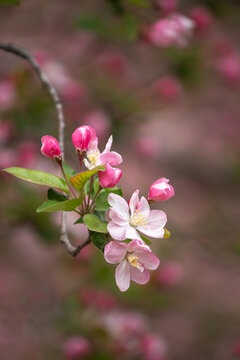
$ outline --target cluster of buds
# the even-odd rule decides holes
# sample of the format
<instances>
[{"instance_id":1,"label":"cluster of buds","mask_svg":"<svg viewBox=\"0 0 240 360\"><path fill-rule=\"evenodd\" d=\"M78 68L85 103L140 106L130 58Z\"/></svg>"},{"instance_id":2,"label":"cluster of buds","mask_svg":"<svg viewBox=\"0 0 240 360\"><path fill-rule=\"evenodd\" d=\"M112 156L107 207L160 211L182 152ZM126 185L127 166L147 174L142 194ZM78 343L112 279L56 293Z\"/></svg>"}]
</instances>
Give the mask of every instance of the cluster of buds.
<instances>
[{"instance_id":1,"label":"cluster of buds","mask_svg":"<svg viewBox=\"0 0 240 360\"><path fill-rule=\"evenodd\" d=\"M150 210L151 203L170 199L174 194L174 190L166 178L160 178L151 185L147 198L143 197L139 198L139 190L135 191L128 202L123 198L122 191L117 186L122 176L122 170L116 167L121 164L122 158L120 154L111 150L114 137L110 136L103 152L99 151L96 131L91 127L87 125L78 127L72 134L72 141L78 157L81 171L77 173L64 162L61 150L57 139L48 135L41 137L42 145L41 150L42 154L53 160L59 165L62 172L63 178L59 178L42 172L35 174L33 170L18 168L5 169L10 173L28 181L44 185L50 185L65 192L66 196L54 190L48 191L48 200L38 208L36 212L67 211L73 211L80 215L78 222L84 223L89 231L89 240L86 245L91 242L104 252L104 258L109 263L118 265L116 269L116 282L121 292L125 291L130 287L130 279L139 284L146 284L150 278L150 270L156 270L159 264L159 259L151 250L149 246L152 242L146 237L157 238L168 237L169 232L165 228L167 217L164 211L158 210Z\"/></svg>"}]
</instances>

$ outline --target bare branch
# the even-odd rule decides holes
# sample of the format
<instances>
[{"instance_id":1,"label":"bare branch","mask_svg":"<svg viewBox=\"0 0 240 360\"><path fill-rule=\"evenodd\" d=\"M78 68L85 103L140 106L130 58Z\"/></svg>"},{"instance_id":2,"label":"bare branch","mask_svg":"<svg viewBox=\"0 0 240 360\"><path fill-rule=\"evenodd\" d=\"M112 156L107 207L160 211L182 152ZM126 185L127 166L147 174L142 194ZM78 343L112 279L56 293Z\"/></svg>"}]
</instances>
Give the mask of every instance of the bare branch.
<instances>
[{"instance_id":1,"label":"bare branch","mask_svg":"<svg viewBox=\"0 0 240 360\"><path fill-rule=\"evenodd\" d=\"M57 92L55 88L51 83L47 75L41 68L34 57L29 52L22 48L14 44L6 44L0 43L0 49L5 50L3 51L9 52L18 56L28 61L38 76L42 84L48 91L54 103L57 112L59 136L59 143L62 154L62 159L64 159L64 131L65 125L63 109L62 103ZM61 215L61 231L60 242L65 245L68 251L71 255L76 256L80 251L82 247L75 247L70 243L67 232L66 221L66 213L62 212Z\"/></svg>"}]
</instances>

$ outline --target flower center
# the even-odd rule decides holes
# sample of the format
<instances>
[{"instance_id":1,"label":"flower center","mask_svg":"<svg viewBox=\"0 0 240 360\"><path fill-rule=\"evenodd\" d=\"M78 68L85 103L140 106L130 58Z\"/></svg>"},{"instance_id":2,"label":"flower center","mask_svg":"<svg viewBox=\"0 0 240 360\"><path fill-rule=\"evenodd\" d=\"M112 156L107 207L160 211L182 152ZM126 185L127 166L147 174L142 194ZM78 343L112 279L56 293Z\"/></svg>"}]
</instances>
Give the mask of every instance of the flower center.
<instances>
[{"instance_id":1,"label":"flower center","mask_svg":"<svg viewBox=\"0 0 240 360\"><path fill-rule=\"evenodd\" d=\"M147 217L144 215L140 213L142 212L136 211L135 212L131 219L130 220L130 225L134 226L132 227L143 226L147 224Z\"/></svg>"},{"instance_id":2,"label":"flower center","mask_svg":"<svg viewBox=\"0 0 240 360\"><path fill-rule=\"evenodd\" d=\"M88 155L88 158L91 164L91 165L95 166L98 161L99 157L99 152L97 151L92 150Z\"/></svg>"},{"instance_id":3,"label":"flower center","mask_svg":"<svg viewBox=\"0 0 240 360\"><path fill-rule=\"evenodd\" d=\"M135 267L142 272L144 271L144 267L137 261L139 260L137 256L136 256L131 253L130 252L127 256L127 260L128 260L131 266Z\"/></svg>"}]
</instances>

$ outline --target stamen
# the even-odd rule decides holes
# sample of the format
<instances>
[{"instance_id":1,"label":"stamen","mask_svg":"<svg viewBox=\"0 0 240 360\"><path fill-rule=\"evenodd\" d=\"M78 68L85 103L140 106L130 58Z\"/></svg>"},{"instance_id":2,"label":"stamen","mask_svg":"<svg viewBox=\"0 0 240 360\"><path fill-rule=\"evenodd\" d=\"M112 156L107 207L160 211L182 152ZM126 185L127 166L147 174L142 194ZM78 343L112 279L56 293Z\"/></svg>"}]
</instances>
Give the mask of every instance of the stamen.
<instances>
[{"instance_id":1,"label":"stamen","mask_svg":"<svg viewBox=\"0 0 240 360\"><path fill-rule=\"evenodd\" d=\"M147 224L148 220L146 216L141 214L139 211L135 211L134 215L133 216L130 220L130 225L134 226L135 227L139 226L143 226Z\"/></svg>"},{"instance_id":2,"label":"stamen","mask_svg":"<svg viewBox=\"0 0 240 360\"><path fill-rule=\"evenodd\" d=\"M92 165L96 165L97 162L99 158L99 152L97 151L92 150L88 155L88 158L91 164Z\"/></svg>"},{"instance_id":3,"label":"stamen","mask_svg":"<svg viewBox=\"0 0 240 360\"><path fill-rule=\"evenodd\" d=\"M131 265L131 266L135 267L142 272L144 271L144 267L138 262L138 257L137 257L130 253L130 254L127 255L127 259Z\"/></svg>"}]
</instances>

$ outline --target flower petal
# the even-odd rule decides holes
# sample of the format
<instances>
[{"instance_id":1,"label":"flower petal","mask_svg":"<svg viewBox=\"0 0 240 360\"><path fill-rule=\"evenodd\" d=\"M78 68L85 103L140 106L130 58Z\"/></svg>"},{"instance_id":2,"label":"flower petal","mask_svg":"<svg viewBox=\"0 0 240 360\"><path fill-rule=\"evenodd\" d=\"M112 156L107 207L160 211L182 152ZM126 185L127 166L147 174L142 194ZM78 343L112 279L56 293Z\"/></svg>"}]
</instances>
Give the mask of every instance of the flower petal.
<instances>
[{"instance_id":1,"label":"flower petal","mask_svg":"<svg viewBox=\"0 0 240 360\"><path fill-rule=\"evenodd\" d=\"M163 238L164 234L164 230L163 228L165 225L167 221L167 217L165 213L163 211L159 210L152 210L148 219L148 223L146 225L142 226L138 226L137 229L138 230L144 234L145 234L151 237L158 238Z\"/></svg>"},{"instance_id":2,"label":"flower petal","mask_svg":"<svg viewBox=\"0 0 240 360\"><path fill-rule=\"evenodd\" d=\"M150 274L148 270L146 269L142 272L135 267L133 267L131 266L130 272L130 276L133 281L138 284L146 284L150 279Z\"/></svg>"},{"instance_id":3,"label":"flower petal","mask_svg":"<svg viewBox=\"0 0 240 360\"><path fill-rule=\"evenodd\" d=\"M117 225L111 221L110 221L107 226L108 232L109 232L113 239L118 240L125 240L126 238L126 227L122 227L118 225Z\"/></svg>"},{"instance_id":4,"label":"flower petal","mask_svg":"<svg viewBox=\"0 0 240 360\"><path fill-rule=\"evenodd\" d=\"M127 250L130 252L135 252L139 250L147 251L151 252L151 250L149 246L144 243L140 238L140 240L136 239L132 240L128 245Z\"/></svg>"},{"instance_id":5,"label":"flower petal","mask_svg":"<svg viewBox=\"0 0 240 360\"><path fill-rule=\"evenodd\" d=\"M111 149L112 144L113 140L113 136L111 135L108 140L106 144L105 148L102 154L103 154L110 151Z\"/></svg>"},{"instance_id":6,"label":"flower petal","mask_svg":"<svg viewBox=\"0 0 240 360\"><path fill-rule=\"evenodd\" d=\"M124 260L117 266L115 274L116 283L120 291L124 292L125 291L129 288L130 284L130 265L127 260Z\"/></svg>"},{"instance_id":7,"label":"flower petal","mask_svg":"<svg viewBox=\"0 0 240 360\"><path fill-rule=\"evenodd\" d=\"M150 209L149 204L146 198L142 196L139 204L139 209L140 211L143 216L149 217L150 213Z\"/></svg>"},{"instance_id":8,"label":"flower petal","mask_svg":"<svg viewBox=\"0 0 240 360\"><path fill-rule=\"evenodd\" d=\"M108 197L108 202L113 209L117 211L122 218L128 220L129 218L129 208L127 202L120 196L116 194L112 193L110 193Z\"/></svg>"},{"instance_id":9,"label":"flower petal","mask_svg":"<svg viewBox=\"0 0 240 360\"><path fill-rule=\"evenodd\" d=\"M138 209L139 205L139 190L135 190L135 192L133 193L129 202L129 206L131 213L131 217L132 217L137 209Z\"/></svg>"},{"instance_id":10,"label":"flower petal","mask_svg":"<svg viewBox=\"0 0 240 360\"><path fill-rule=\"evenodd\" d=\"M105 152L101 154L100 157L101 164L105 164L107 163L113 166L116 165L118 165L122 163L122 156L116 152Z\"/></svg>"},{"instance_id":11,"label":"flower petal","mask_svg":"<svg viewBox=\"0 0 240 360\"><path fill-rule=\"evenodd\" d=\"M160 263L160 261L156 255L150 250L147 251L143 249L139 249L134 252L135 255L139 258L139 262L144 265L147 269L152 270L156 270L158 267Z\"/></svg>"},{"instance_id":12,"label":"flower petal","mask_svg":"<svg viewBox=\"0 0 240 360\"><path fill-rule=\"evenodd\" d=\"M119 243L118 241L111 241L105 246L104 251L104 257L107 262L113 264L120 263L124 258L126 254L127 250L127 244L123 243Z\"/></svg>"},{"instance_id":13,"label":"flower petal","mask_svg":"<svg viewBox=\"0 0 240 360\"><path fill-rule=\"evenodd\" d=\"M117 225L122 226L128 226L128 219L126 219L126 216L122 216L122 214L115 210L111 208L110 207L109 215L110 219Z\"/></svg>"},{"instance_id":14,"label":"flower petal","mask_svg":"<svg viewBox=\"0 0 240 360\"><path fill-rule=\"evenodd\" d=\"M126 238L131 239L137 239L141 241L141 237L140 236L134 227L133 227L129 225L129 226L126 227Z\"/></svg>"}]
</instances>

